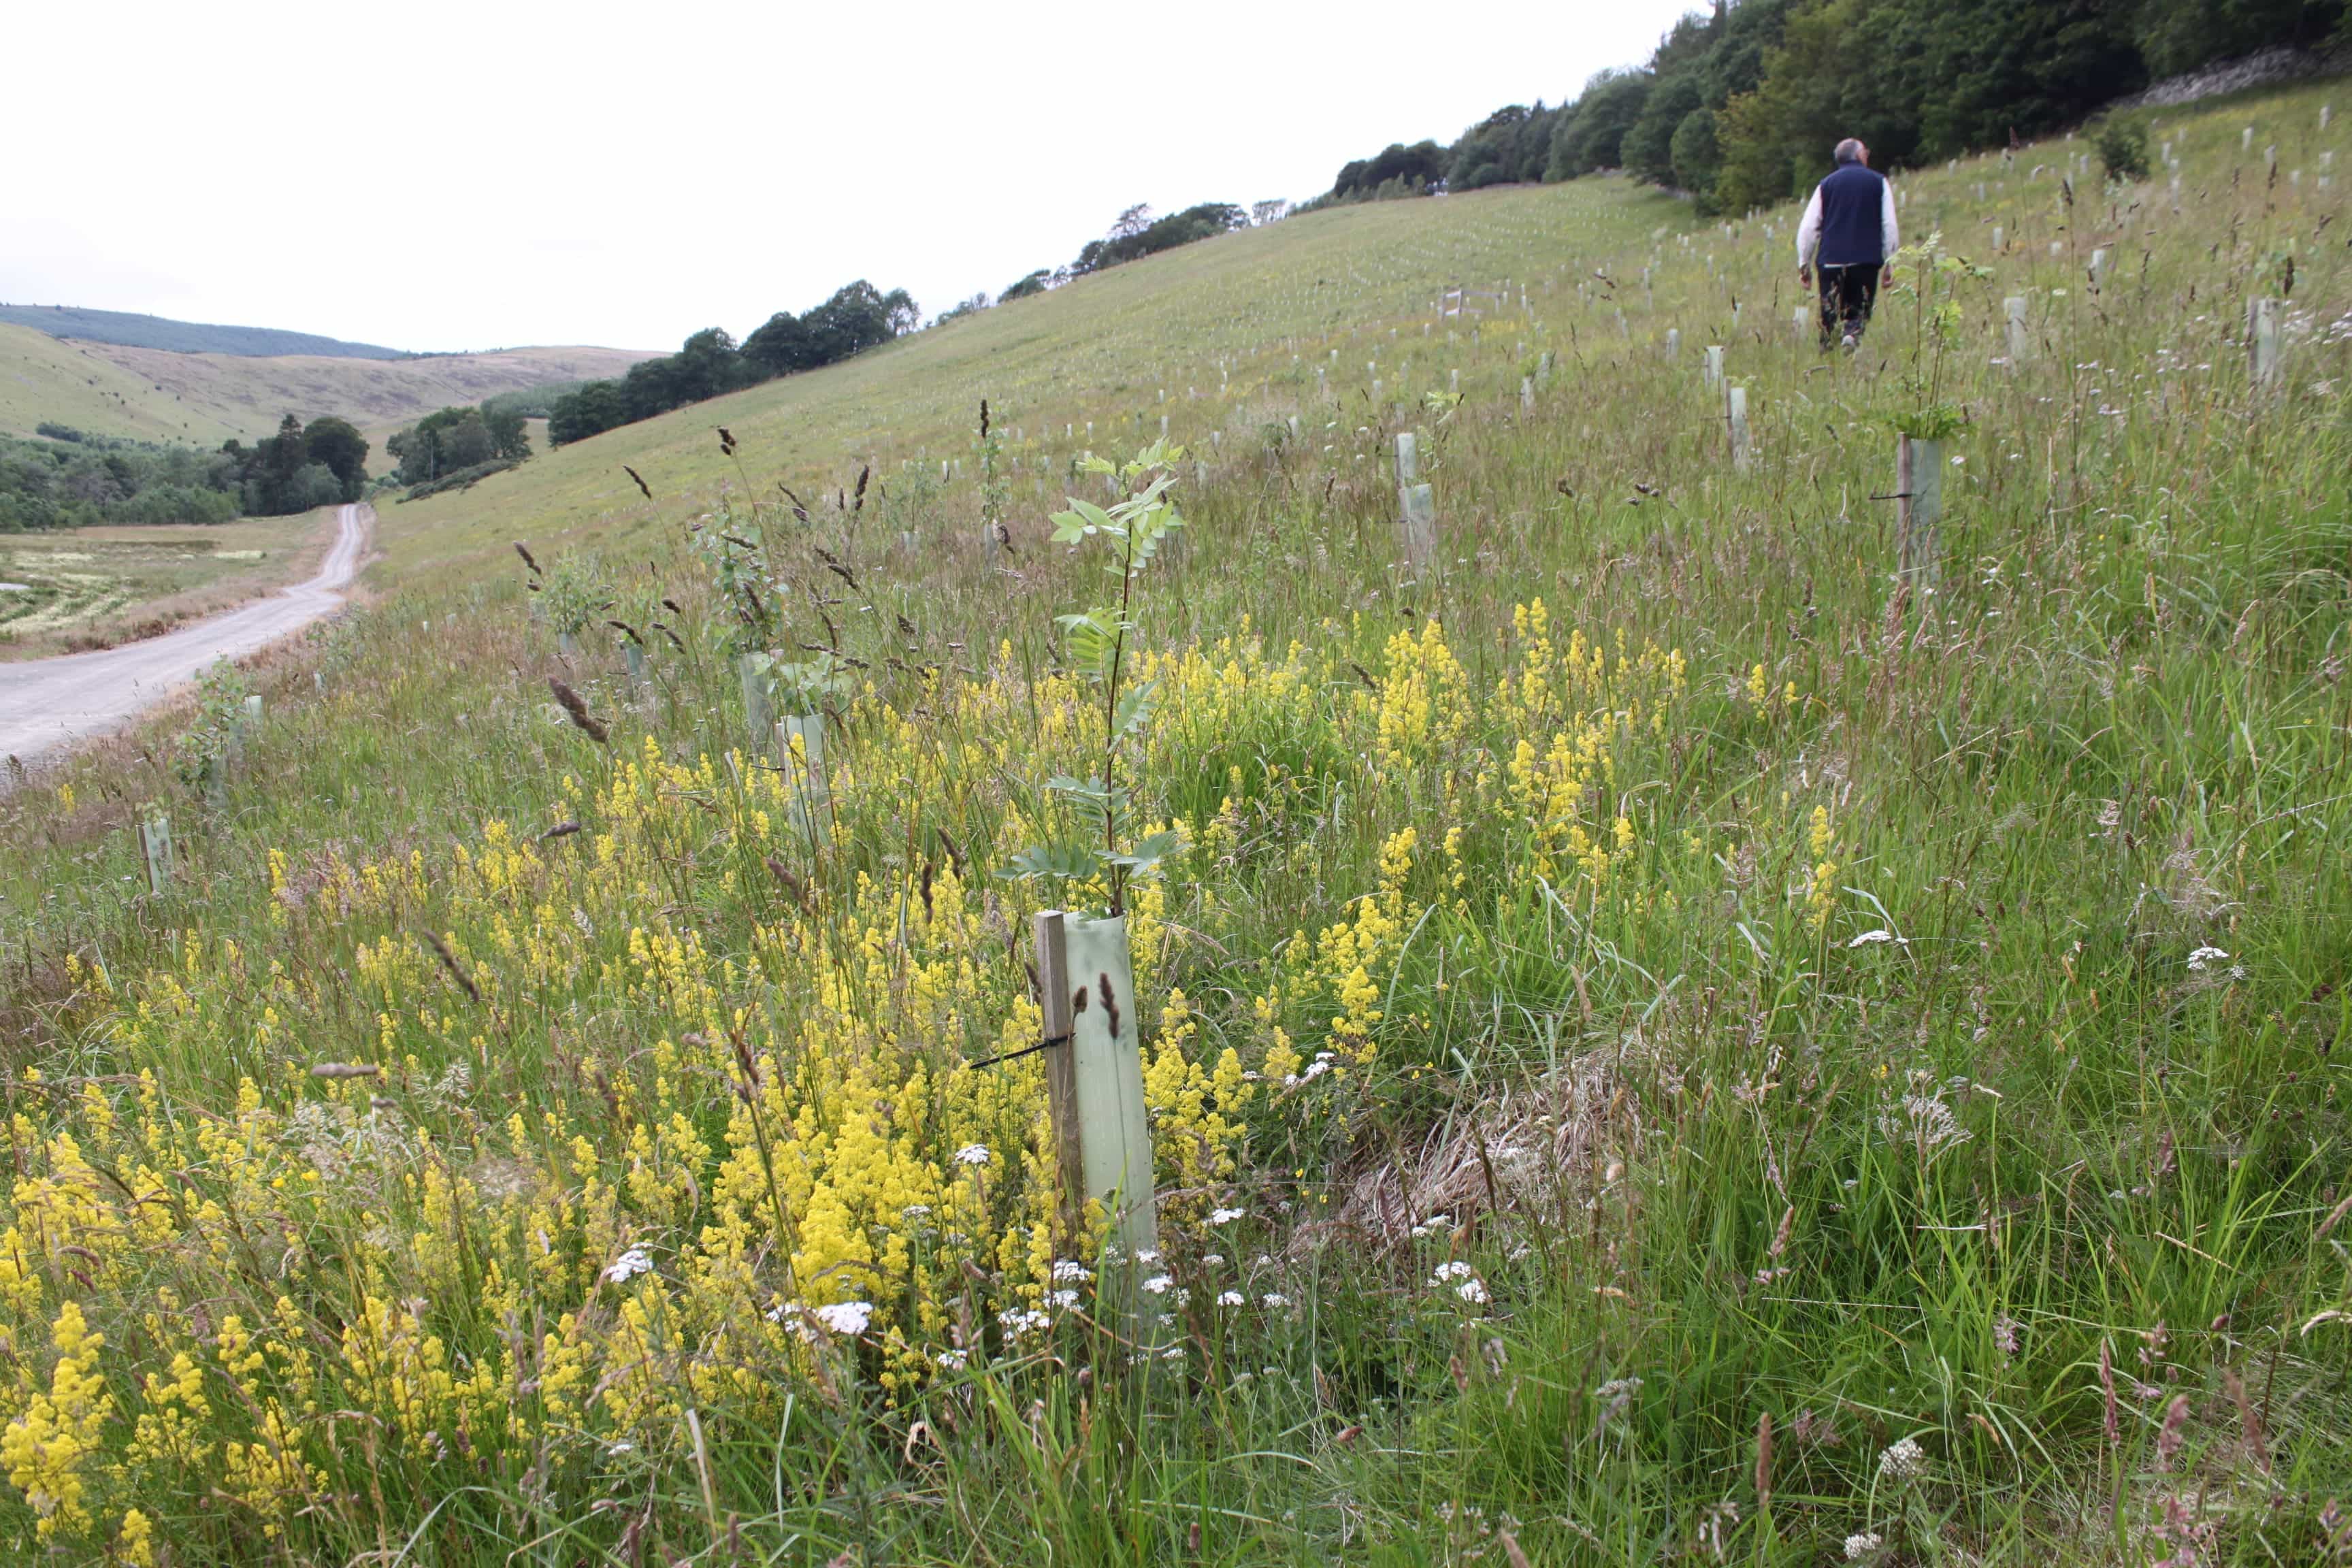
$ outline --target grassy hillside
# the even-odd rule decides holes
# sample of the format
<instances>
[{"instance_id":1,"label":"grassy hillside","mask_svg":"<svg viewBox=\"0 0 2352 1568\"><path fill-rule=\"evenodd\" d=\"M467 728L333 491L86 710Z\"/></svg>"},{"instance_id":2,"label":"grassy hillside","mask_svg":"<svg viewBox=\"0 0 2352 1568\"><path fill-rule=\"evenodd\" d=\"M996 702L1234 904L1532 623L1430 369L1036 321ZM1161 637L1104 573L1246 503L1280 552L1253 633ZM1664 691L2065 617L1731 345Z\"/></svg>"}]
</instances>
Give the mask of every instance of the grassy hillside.
<instances>
[{"instance_id":1,"label":"grassy hillside","mask_svg":"<svg viewBox=\"0 0 2352 1568\"><path fill-rule=\"evenodd\" d=\"M304 356L262 358L216 353L187 353L106 343L63 341L28 328L0 325L0 429L30 435L40 422L53 421L100 434L215 446L231 436L250 441L272 433L284 412L293 412L305 420L328 413L348 418L370 437L372 470L390 468L382 449L384 437L423 415L446 405L472 404L498 392L621 373L646 353L590 347L542 347L392 361Z\"/></svg>"},{"instance_id":2,"label":"grassy hillside","mask_svg":"<svg viewBox=\"0 0 2352 1568\"><path fill-rule=\"evenodd\" d=\"M2352 1019L2347 626L2352 623L2352 294L2326 85L2158 116L2181 178L2103 194L2060 143L1905 181L1910 254L1860 355L1823 357L1797 328L1789 211L1720 227L1606 182L1324 213L1133 265L848 363L583 443L459 495L384 510L373 605L249 673L267 717L225 762L235 684L0 805L14 1187L0 1211L2 1533L80 1559L850 1563L2340 1562L2352 1489L2352 1147L2340 1038ZM1118 593L1102 556L1047 543L1047 495L1110 500L1077 450L1134 451L1168 419L1186 526L1137 583L1129 677L1159 683L1117 767L1136 791L1127 833L1181 836L1130 905L1161 1256L1108 1260L1061 1223L1042 1065L1026 961L1027 916L1106 889L1006 878L1024 850L1082 829L1045 779L1103 767L1107 705L1054 618ZM756 647L797 664L777 702L820 714L827 795L749 719L736 657ZM1943 421L1941 528L1897 541L1893 424ZM1438 510L1433 558L1400 552L1392 451L1412 432ZM2247 301L2283 295L2279 383L2250 383ZM130 823L168 812L181 868L150 896ZM1699 355L1711 343L1748 403L1744 459ZM1499 314L1437 318L1452 283L1508 294Z\"/></svg>"},{"instance_id":3,"label":"grassy hillside","mask_svg":"<svg viewBox=\"0 0 2352 1568\"><path fill-rule=\"evenodd\" d=\"M0 303L0 323L29 327L60 338L190 353L206 353L250 356L351 357L390 361L404 357L403 351L285 330L186 322L149 315L77 308Z\"/></svg>"}]
</instances>

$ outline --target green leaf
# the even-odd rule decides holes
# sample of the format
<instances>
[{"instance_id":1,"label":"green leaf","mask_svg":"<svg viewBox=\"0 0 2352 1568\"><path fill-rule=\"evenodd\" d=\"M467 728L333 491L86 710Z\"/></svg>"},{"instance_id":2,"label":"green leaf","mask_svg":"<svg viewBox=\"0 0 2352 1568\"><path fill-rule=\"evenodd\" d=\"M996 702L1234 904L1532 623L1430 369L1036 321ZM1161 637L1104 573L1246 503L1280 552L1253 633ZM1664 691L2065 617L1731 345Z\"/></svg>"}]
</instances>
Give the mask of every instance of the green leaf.
<instances>
[{"instance_id":1,"label":"green leaf","mask_svg":"<svg viewBox=\"0 0 2352 1568\"><path fill-rule=\"evenodd\" d=\"M1003 874L1007 879L1029 880L1050 877L1079 878L1096 875L1100 868L1096 851L1089 847L1067 843L1056 843L1025 848L1014 856Z\"/></svg>"},{"instance_id":2,"label":"green leaf","mask_svg":"<svg viewBox=\"0 0 2352 1568\"><path fill-rule=\"evenodd\" d=\"M1115 710L1112 728L1114 740L1125 740L1136 734L1148 725L1156 709L1160 682L1154 680L1131 688L1121 695Z\"/></svg>"},{"instance_id":3,"label":"green leaf","mask_svg":"<svg viewBox=\"0 0 2352 1568\"><path fill-rule=\"evenodd\" d=\"M1082 613L1055 616L1056 623L1065 628L1069 662L1074 670L1098 683L1108 680L1121 631L1127 626L1115 609L1097 607Z\"/></svg>"},{"instance_id":4,"label":"green leaf","mask_svg":"<svg viewBox=\"0 0 2352 1568\"><path fill-rule=\"evenodd\" d=\"M1143 837L1128 852L1106 855L1101 858L1109 864L1124 868L1139 875L1148 872L1167 858L1181 852L1187 847L1181 835L1171 829Z\"/></svg>"},{"instance_id":5,"label":"green leaf","mask_svg":"<svg viewBox=\"0 0 2352 1568\"><path fill-rule=\"evenodd\" d=\"M1068 498L1072 511L1082 520L1088 531L1118 531L1117 521L1101 507L1079 498Z\"/></svg>"}]
</instances>

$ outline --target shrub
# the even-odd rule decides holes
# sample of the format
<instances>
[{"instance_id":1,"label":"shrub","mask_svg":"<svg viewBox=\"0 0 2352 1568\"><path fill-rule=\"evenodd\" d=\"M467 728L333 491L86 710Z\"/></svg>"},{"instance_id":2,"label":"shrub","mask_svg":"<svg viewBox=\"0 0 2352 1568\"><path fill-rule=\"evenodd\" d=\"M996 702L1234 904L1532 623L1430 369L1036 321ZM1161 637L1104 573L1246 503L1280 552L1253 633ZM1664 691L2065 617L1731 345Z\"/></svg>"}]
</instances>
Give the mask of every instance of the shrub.
<instances>
[{"instance_id":1,"label":"shrub","mask_svg":"<svg viewBox=\"0 0 2352 1568\"><path fill-rule=\"evenodd\" d=\"M2097 130L2095 148L2109 181L2144 181L2149 176L2148 136L2145 127L2134 121L2109 121Z\"/></svg>"}]
</instances>

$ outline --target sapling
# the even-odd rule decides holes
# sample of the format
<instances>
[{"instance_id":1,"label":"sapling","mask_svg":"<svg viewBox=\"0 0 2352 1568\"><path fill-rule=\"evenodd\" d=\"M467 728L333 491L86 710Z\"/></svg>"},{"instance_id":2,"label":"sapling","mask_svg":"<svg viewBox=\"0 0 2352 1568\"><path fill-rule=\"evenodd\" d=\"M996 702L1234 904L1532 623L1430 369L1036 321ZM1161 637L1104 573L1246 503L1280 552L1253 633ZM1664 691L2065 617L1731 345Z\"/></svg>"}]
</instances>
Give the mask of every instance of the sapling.
<instances>
[{"instance_id":1,"label":"sapling","mask_svg":"<svg viewBox=\"0 0 2352 1568\"><path fill-rule=\"evenodd\" d=\"M1169 535L1183 524L1171 490L1185 448L1157 440L1123 465L1087 453L1076 465L1079 471L1102 475L1125 492L1108 508L1071 496L1069 509L1053 515L1054 542L1076 546L1097 540L1110 557L1104 570L1119 581L1118 602L1059 616L1069 668L1099 693L1105 728L1098 773L1084 779L1058 773L1045 783L1049 793L1067 802L1087 832L1080 840L1033 847L1013 857L1009 874L1025 879L1049 877L1100 882L1108 891L1108 916L1122 918L1127 886L1183 847L1179 834L1165 830L1132 838L1132 789L1122 776L1122 762L1130 746L1139 752L1156 706L1159 682L1129 683L1130 645L1139 630L1133 617L1136 584Z\"/></svg>"}]
</instances>

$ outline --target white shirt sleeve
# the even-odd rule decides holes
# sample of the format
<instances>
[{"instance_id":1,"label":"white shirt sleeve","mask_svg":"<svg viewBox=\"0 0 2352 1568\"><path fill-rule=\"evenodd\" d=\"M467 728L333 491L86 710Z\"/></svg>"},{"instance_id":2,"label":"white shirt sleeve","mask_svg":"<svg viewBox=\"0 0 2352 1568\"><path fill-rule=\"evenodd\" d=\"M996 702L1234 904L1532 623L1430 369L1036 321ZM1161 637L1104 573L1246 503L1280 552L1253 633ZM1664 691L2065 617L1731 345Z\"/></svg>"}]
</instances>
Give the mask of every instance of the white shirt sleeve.
<instances>
[{"instance_id":1,"label":"white shirt sleeve","mask_svg":"<svg viewBox=\"0 0 2352 1568\"><path fill-rule=\"evenodd\" d=\"M1796 242L1800 269L1811 268L1818 251L1822 217L1822 204L1820 187L1816 185L1797 230Z\"/></svg>"},{"instance_id":2,"label":"white shirt sleeve","mask_svg":"<svg viewBox=\"0 0 2352 1568\"><path fill-rule=\"evenodd\" d=\"M1890 265L1900 247L1896 199L1891 181L1883 181L1882 224L1882 259Z\"/></svg>"}]
</instances>

